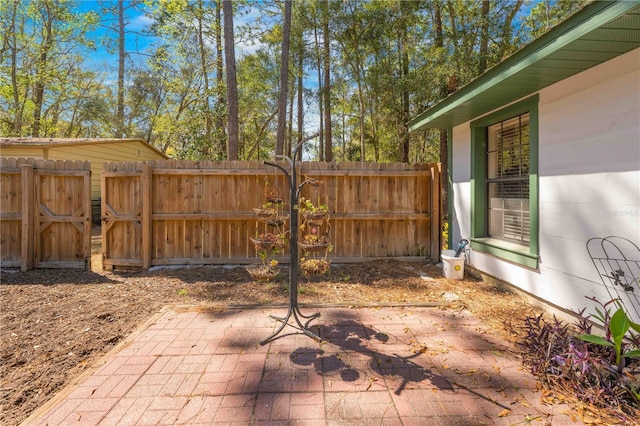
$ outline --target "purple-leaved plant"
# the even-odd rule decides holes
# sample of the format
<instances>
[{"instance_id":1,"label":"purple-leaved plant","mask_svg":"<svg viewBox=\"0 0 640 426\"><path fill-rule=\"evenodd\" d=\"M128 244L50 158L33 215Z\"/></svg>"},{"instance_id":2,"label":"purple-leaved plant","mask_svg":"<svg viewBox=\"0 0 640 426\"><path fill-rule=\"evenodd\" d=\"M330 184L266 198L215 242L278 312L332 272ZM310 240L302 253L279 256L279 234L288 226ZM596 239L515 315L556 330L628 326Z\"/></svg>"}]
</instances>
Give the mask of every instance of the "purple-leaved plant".
<instances>
[{"instance_id":1,"label":"purple-leaved plant","mask_svg":"<svg viewBox=\"0 0 640 426\"><path fill-rule=\"evenodd\" d=\"M526 334L518 344L520 348L524 364L548 387L573 391L576 398L599 408L610 408L621 420L638 415L640 410L640 335L636 332L640 326L630 321L619 305L612 301L603 304L591 298L597 304L595 316L586 315L584 310L577 312L577 321L572 327L554 317L549 320L542 315L525 318L524 327ZM602 337L593 333L593 318L603 330ZM611 306L616 306L617 310L612 313Z\"/></svg>"}]
</instances>

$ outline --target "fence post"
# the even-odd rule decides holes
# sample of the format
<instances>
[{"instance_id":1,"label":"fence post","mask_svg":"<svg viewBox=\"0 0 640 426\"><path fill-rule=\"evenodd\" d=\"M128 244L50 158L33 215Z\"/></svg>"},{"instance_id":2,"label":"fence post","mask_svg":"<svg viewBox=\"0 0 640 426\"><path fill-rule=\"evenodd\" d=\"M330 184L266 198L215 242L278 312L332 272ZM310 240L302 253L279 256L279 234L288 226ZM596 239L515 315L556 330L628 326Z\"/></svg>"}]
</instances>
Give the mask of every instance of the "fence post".
<instances>
[{"instance_id":1,"label":"fence post","mask_svg":"<svg viewBox=\"0 0 640 426\"><path fill-rule=\"evenodd\" d=\"M441 163L430 165L431 177L431 188L430 192L431 196L431 206L430 210L431 222L431 257L433 262L437 263L440 257L441 243L441 234L442 230L441 221Z\"/></svg>"},{"instance_id":2,"label":"fence post","mask_svg":"<svg viewBox=\"0 0 640 426\"><path fill-rule=\"evenodd\" d=\"M151 188L152 182L152 167L147 164L143 164L141 179L142 199L141 226L141 237L142 241L141 254L142 269L147 271L151 266L151 256L152 240L151 236L152 222L152 192Z\"/></svg>"},{"instance_id":3,"label":"fence post","mask_svg":"<svg viewBox=\"0 0 640 426\"><path fill-rule=\"evenodd\" d=\"M92 172L90 167L91 163L87 160L83 165L83 170L88 171L88 175L83 176L84 200L85 217L84 224L84 245L83 243L85 258L85 270L91 270L91 261L92 257L91 248L92 215L91 185L91 176Z\"/></svg>"},{"instance_id":4,"label":"fence post","mask_svg":"<svg viewBox=\"0 0 640 426\"><path fill-rule=\"evenodd\" d=\"M24 272L33 268L34 254L34 203L35 199L34 194L34 169L32 164L23 164L20 166L21 174L22 207L22 215L21 222L22 226L21 245L21 271Z\"/></svg>"}]
</instances>

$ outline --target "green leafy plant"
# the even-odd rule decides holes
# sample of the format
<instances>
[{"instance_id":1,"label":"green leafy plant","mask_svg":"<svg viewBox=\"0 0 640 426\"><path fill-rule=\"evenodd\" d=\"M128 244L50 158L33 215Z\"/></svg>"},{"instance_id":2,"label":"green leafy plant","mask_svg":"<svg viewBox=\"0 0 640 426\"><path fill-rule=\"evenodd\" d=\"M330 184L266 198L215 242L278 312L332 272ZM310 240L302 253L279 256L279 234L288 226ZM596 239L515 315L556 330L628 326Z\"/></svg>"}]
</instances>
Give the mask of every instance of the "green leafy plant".
<instances>
[{"instance_id":1,"label":"green leafy plant","mask_svg":"<svg viewBox=\"0 0 640 426\"><path fill-rule=\"evenodd\" d=\"M448 249L449 229L448 222L445 221L442 226L441 239L441 243L443 251L444 250Z\"/></svg>"},{"instance_id":2,"label":"green leafy plant","mask_svg":"<svg viewBox=\"0 0 640 426\"><path fill-rule=\"evenodd\" d=\"M613 347L615 351L615 362L618 373L622 373L625 366L625 358L634 357L640 357L640 349L636 348L628 351L624 351L624 339L631 336L627 334L632 330L640 333L640 324L635 323L630 320L622 307L618 307L614 314L610 316L607 309L604 313L596 308L598 314L594 316L605 327L606 333L605 337L593 334L581 334L576 337L582 340L599 345Z\"/></svg>"},{"instance_id":3,"label":"green leafy plant","mask_svg":"<svg viewBox=\"0 0 640 426\"><path fill-rule=\"evenodd\" d=\"M298 209L302 214L309 213L328 213L329 209L327 205L321 204L323 205L315 205L312 201L305 198L301 197L298 204Z\"/></svg>"}]
</instances>

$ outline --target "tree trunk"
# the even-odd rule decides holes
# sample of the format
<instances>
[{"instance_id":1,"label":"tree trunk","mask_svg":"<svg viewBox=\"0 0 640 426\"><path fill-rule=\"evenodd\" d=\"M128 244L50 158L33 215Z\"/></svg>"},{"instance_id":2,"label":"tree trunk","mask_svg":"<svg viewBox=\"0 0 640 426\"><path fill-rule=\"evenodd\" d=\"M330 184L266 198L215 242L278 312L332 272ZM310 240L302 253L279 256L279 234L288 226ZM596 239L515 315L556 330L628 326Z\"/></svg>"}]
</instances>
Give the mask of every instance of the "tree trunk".
<instances>
[{"instance_id":1,"label":"tree trunk","mask_svg":"<svg viewBox=\"0 0 640 426\"><path fill-rule=\"evenodd\" d=\"M11 25L8 32L8 37L10 37L12 42L10 47L11 53L11 78L13 93L13 101L15 112L13 123L13 132L15 136L21 136L22 128L22 112L23 110L21 106L18 86L17 69L17 50L18 50L15 26L18 4L19 0L14 0L11 22Z\"/></svg>"},{"instance_id":2,"label":"tree trunk","mask_svg":"<svg viewBox=\"0 0 640 426\"><path fill-rule=\"evenodd\" d=\"M286 130L286 111L288 95L288 73L289 51L291 26L292 0L285 0L284 22L283 29L283 35L281 55L280 90L278 104L278 120L276 142L275 150L277 155L283 155L284 151L284 142Z\"/></svg>"},{"instance_id":3,"label":"tree trunk","mask_svg":"<svg viewBox=\"0 0 640 426\"><path fill-rule=\"evenodd\" d=\"M298 76L297 111L297 129L298 133L297 138L297 145L303 140L304 134L304 119L303 98L304 82L303 84L304 72L304 46L303 31L300 32L301 49L299 53L298 64ZM302 147L297 154L297 158L300 162L302 159Z\"/></svg>"},{"instance_id":4,"label":"tree trunk","mask_svg":"<svg viewBox=\"0 0 640 426\"><path fill-rule=\"evenodd\" d=\"M45 35L36 67L36 78L34 86L34 106L32 130L31 135L34 137L40 137L41 117L44 97L45 83L45 71L48 59L48 55L53 43L53 31L52 24L54 11L50 10L50 5L46 2L45 4L47 20L45 23Z\"/></svg>"},{"instance_id":5,"label":"tree trunk","mask_svg":"<svg viewBox=\"0 0 640 426\"><path fill-rule=\"evenodd\" d=\"M222 34L221 1L216 1L215 29L216 51L216 91L217 95L216 116L216 157L221 158L225 158L227 154L226 135L224 113L226 104L224 84L223 51Z\"/></svg>"},{"instance_id":6,"label":"tree trunk","mask_svg":"<svg viewBox=\"0 0 640 426\"><path fill-rule=\"evenodd\" d=\"M489 40L489 22L490 0L482 0L480 30L479 63L478 71L478 75L483 74L487 67L488 44Z\"/></svg>"},{"instance_id":7,"label":"tree trunk","mask_svg":"<svg viewBox=\"0 0 640 426\"><path fill-rule=\"evenodd\" d=\"M118 69L117 92L116 132L115 138L124 138L124 96L125 54L125 32L124 9L124 0L118 0Z\"/></svg>"},{"instance_id":8,"label":"tree trunk","mask_svg":"<svg viewBox=\"0 0 640 426\"><path fill-rule=\"evenodd\" d=\"M317 63L318 85L318 95L319 117L319 145L318 149L319 161L323 161L324 157L324 128L323 123L324 119L323 110L323 101L324 95L322 74L322 70L320 50L318 37L317 26L314 26L314 34Z\"/></svg>"},{"instance_id":9,"label":"tree trunk","mask_svg":"<svg viewBox=\"0 0 640 426\"><path fill-rule=\"evenodd\" d=\"M400 130L400 138L401 162L409 163L409 132L408 128L409 114L409 103L410 99L408 86L409 66L409 61L407 49L408 36L407 29L407 23L404 6L404 3L400 2L399 5L400 7L401 25L399 37L399 50L400 70L401 82L402 100Z\"/></svg>"},{"instance_id":10,"label":"tree trunk","mask_svg":"<svg viewBox=\"0 0 640 426\"><path fill-rule=\"evenodd\" d=\"M513 47L511 38L512 36L512 24L513 20L520 9L522 5L524 0L519 0L513 5L513 9L510 11L505 19L502 29L502 41L500 49L500 55L498 58L499 61L503 59L507 54L510 47Z\"/></svg>"},{"instance_id":11,"label":"tree trunk","mask_svg":"<svg viewBox=\"0 0 640 426\"><path fill-rule=\"evenodd\" d=\"M324 113L325 137L324 152L325 150L324 160L328 162L332 161L332 145L331 112L331 92L330 69L330 43L329 20L329 0L325 0L325 6L323 16L324 32L323 36L324 42L324 86L323 90L324 94Z\"/></svg>"},{"instance_id":12,"label":"tree trunk","mask_svg":"<svg viewBox=\"0 0 640 426\"><path fill-rule=\"evenodd\" d=\"M223 0L224 30L224 40L226 67L228 118L228 160L238 160L238 99L236 75L233 17L233 8L231 0Z\"/></svg>"},{"instance_id":13,"label":"tree trunk","mask_svg":"<svg viewBox=\"0 0 640 426\"><path fill-rule=\"evenodd\" d=\"M209 98L210 95L209 90L208 68L206 58L206 54L203 31L203 16L204 12L202 2L202 0L199 0L197 14L198 29L197 34L201 66L201 71L203 75L203 101L205 120L205 138L201 153L204 158L212 158L212 142L211 138L212 128L212 121Z\"/></svg>"},{"instance_id":14,"label":"tree trunk","mask_svg":"<svg viewBox=\"0 0 640 426\"><path fill-rule=\"evenodd\" d=\"M293 107L295 99L295 93L292 89L289 96L289 104L288 117L289 115L287 126L287 135L285 139L286 150L286 154L290 159L292 154L293 146L292 148L293 140Z\"/></svg>"},{"instance_id":15,"label":"tree trunk","mask_svg":"<svg viewBox=\"0 0 640 426\"><path fill-rule=\"evenodd\" d=\"M447 129L443 128L439 130L439 136L441 172L441 223L445 224L448 220L448 206L449 174ZM437 48L442 49L444 45L444 36L443 32L441 6L437 1L435 4L435 40ZM443 100L447 95L447 83L443 78L440 84L440 96Z\"/></svg>"},{"instance_id":16,"label":"tree trunk","mask_svg":"<svg viewBox=\"0 0 640 426\"><path fill-rule=\"evenodd\" d=\"M458 35L456 24L456 15L453 4L451 0L447 0L447 5L448 15L450 20L451 26L451 40L453 47L453 54L452 54L457 75L460 75L461 68L460 64L459 43L460 38ZM440 15L440 20L441 22L441 18L442 14L440 10L441 4L437 1L435 6L438 12L436 13ZM440 28L442 31L442 23L440 22ZM441 40L443 35L440 35Z\"/></svg>"},{"instance_id":17,"label":"tree trunk","mask_svg":"<svg viewBox=\"0 0 640 426\"><path fill-rule=\"evenodd\" d=\"M371 122L371 144L373 148L373 156L374 162L378 162L380 157L380 145L378 131L378 127L379 117L378 113L380 110L380 101L379 92L372 87L369 99L370 97L369 107ZM374 53L374 62L377 69L380 65L380 52L376 50ZM364 157L361 161L365 161Z\"/></svg>"}]
</instances>

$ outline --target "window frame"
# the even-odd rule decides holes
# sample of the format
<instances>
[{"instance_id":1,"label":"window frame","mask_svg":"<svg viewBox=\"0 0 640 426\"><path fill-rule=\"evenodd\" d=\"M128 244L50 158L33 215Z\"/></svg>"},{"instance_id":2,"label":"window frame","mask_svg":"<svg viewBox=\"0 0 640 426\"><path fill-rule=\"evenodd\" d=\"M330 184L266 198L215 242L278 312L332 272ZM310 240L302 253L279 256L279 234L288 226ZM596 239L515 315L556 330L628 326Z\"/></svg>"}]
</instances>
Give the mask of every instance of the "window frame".
<instances>
[{"instance_id":1,"label":"window frame","mask_svg":"<svg viewBox=\"0 0 640 426\"><path fill-rule=\"evenodd\" d=\"M539 219L538 148L539 144L538 135L538 110L539 96L536 94L471 122L471 235L471 248L532 269L537 269L539 261ZM488 237L487 174L486 154L487 150L487 128L492 125L524 113L529 113L529 193L530 241L528 246Z\"/></svg>"}]
</instances>

